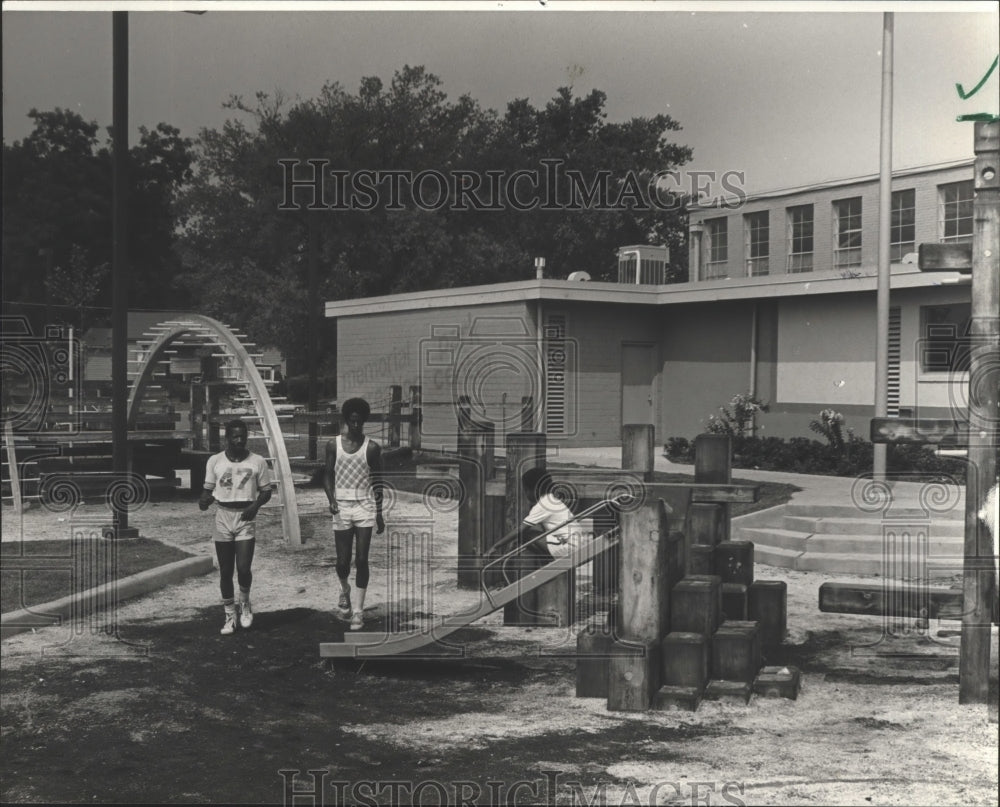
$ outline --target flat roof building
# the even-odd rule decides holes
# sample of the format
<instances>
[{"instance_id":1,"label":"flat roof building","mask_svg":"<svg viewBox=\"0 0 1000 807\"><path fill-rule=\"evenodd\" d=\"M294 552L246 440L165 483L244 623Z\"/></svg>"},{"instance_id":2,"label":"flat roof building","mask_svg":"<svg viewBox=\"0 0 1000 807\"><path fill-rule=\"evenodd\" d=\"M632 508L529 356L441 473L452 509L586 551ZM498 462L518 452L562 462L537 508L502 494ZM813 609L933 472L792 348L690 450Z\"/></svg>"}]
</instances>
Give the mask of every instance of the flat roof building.
<instances>
[{"instance_id":1,"label":"flat roof building","mask_svg":"<svg viewBox=\"0 0 1000 807\"><path fill-rule=\"evenodd\" d=\"M732 203L690 206L689 282L662 284L670 257L665 247L631 246L619 249L619 283L544 278L326 303L326 315L338 321L338 398L360 395L381 401L390 384L421 385L425 446L454 447L458 396L467 396L476 416L496 423L498 432L522 430L522 399L531 398L531 427L546 432L554 446L616 445L623 423L653 423L659 443L673 436L689 438L704 430L708 418L738 393L751 392L772 407L760 420L763 435L805 436L821 408L833 408L845 415L846 425L864 437L874 410L878 177L871 176L747 196ZM889 414L942 417L964 400L968 363L966 332L970 311L970 287L950 284L958 275L919 272L914 257L921 242L972 240L972 159L961 162L896 172L893 178L889 390Z\"/></svg>"}]
</instances>

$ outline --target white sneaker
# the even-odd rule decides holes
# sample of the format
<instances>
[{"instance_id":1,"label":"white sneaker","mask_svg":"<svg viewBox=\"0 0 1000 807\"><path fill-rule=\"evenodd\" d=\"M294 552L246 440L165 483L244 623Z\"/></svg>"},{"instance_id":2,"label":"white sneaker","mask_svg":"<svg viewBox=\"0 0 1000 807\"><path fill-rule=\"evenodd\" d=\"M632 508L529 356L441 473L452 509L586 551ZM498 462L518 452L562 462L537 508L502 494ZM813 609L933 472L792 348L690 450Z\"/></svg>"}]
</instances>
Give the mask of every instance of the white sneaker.
<instances>
[{"instance_id":1,"label":"white sneaker","mask_svg":"<svg viewBox=\"0 0 1000 807\"><path fill-rule=\"evenodd\" d=\"M361 630L363 626L363 615L361 611L354 611L351 616L350 626L350 630L355 631Z\"/></svg>"},{"instance_id":2,"label":"white sneaker","mask_svg":"<svg viewBox=\"0 0 1000 807\"><path fill-rule=\"evenodd\" d=\"M240 604L240 626L245 629L250 628L253 622L253 614L249 600Z\"/></svg>"},{"instance_id":3,"label":"white sneaker","mask_svg":"<svg viewBox=\"0 0 1000 807\"><path fill-rule=\"evenodd\" d=\"M223 635L228 635L234 633L236 629L236 616L235 611L231 613L229 612L226 613L225 622L220 632Z\"/></svg>"}]
</instances>

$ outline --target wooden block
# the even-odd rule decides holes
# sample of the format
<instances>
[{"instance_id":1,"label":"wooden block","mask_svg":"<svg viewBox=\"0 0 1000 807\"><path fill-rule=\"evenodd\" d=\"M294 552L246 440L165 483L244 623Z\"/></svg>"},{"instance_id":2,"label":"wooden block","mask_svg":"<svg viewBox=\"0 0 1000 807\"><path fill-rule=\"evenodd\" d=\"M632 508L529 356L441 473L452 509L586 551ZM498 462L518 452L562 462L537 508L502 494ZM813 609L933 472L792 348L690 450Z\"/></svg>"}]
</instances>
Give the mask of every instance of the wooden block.
<instances>
[{"instance_id":1,"label":"wooden block","mask_svg":"<svg viewBox=\"0 0 1000 807\"><path fill-rule=\"evenodd\" d=\"M688 575L710 575L714 574L715 559L715 547L711 545L701 544L692 544L689 549L689 561L687 569Z\"/></svg>"},{"instance_id":2,"label":"wooden block","mask_svg":"<svg viewBox=\"0 0 1000 807\"><path fill-rule=\"evenodd\" d=\"M577 641L576 697L607 697L610 668L610 659L615 656L639 656L645 652L642 646L626 642L602 625L592 624L578 634Z\"/></svg>"},{"instance_id":3,"label":"wooden block","mask_svg":"<svg viewBox=\"0 0 1000 807\"><path fill-rule=\"evenodd\" d=\"M918 266L921 271L956 271L964 273L971 273L973 266L972 244L940 243L929 242L918 245Z\"/></svg>"},{"instance_id":4,"label":"wooden block","mask_svg":"<svg viewBox=\"0 0 1000 807\"><path fill-rule=\"evenodd\" d=\"M787 584L783 581L755 581L748 589L748 618L759 623L762 647L771 648L780 645L784 640L787 628Z\"/></svg>"},{"instance_id":5,"label":"wooden block","mask_svg":"<svg viewBox=\"0 0 1000 807\"><path fill-rule=\"evenodd\" d=\"M672 632L665 637L662 643L662 684L677 687L692 687L700 692L706 685L709 679L710 649L709 641L702 634L687 632Z\"/></svg>"},{"instance_id":6,"label":"wooden block","mask_svg":"<svg viewBox=\"0 0 1000 807\"><path fill-rule=\"evenodd\" d=\"M676 554L670 552L668 514L663 499L647 500L638 510L621 512L619 610L623 636L643 642L658 642L669 630L670 582L676 579L676 571L671 568Z\"/></svg>"},{"instance_id":7,"label":"wooden block","mask_svg":"<svg viewBox=\"0 0 1000 807\"><path fill-rule=\"evenodd\" d=\"M504 606L504 626L537 626L547 624L547 620L538 608L538 589L533 589L522 593L513 601ZM507 566L511 579L517 579L544 565L543 560L527 556L513 558Z\"/></svg>"},{"instance_id":8,"label":"wooden block","mask_svg":"<svg viewBox=\"0 0 1000 807\"><path fill-rule=\"evenodd\" d=\"M721 577L723 583L739 583L748 586L753 583L754 567L754 547L752 542L746 541L726 541L719 544L715 550L715 574Z\"/></svg>"},{"instance_id":9,"label":"wooden block","mask_svg":"<svg viewBox=\"0 0 1000 807\"><path fill-rule=\"evenodd\" d=\"M711 672L713 679L751 683L761 668L761 649L759 629L756 622L744 621L729 621L723 623L712 637L712 649Z\"/></svg>"},{"instance_id":10,"label":"wooden block","mask_svg":"<svg viewBox=\"0 0 1000 807\"><path fill-rule=\"evenodd\" d=\"M963 611L964 596L961 589L948 589L906 585L890 581L875 584L863 584L828 582L821 585L819 591L819 610L825 612L861 614L872 616L884 616L938 619L960 619Z\"/></svg>"},{"instance_id":11,"label":"wooden block","mask_svg":"<svg viewBox=\"0 0 1000 807\"><path fill-rule=\"evenodd\" d=\"M540 627L567 627L575 622L575 603L576 591L574 570L568 570L551 581L537 588L535 592L535 607L541 616Z\"/></svg>"},{"instance_id":12,"label":"wooden block","mask_svg":"<svg viewBox=\"0 0 1000 807\"><path fill-rule=\"evenodd\" d=\"M608 691L609 657L608 652L613 641L612 633L595 630L585 630L578 634L577 641L576 682L576 697L607 697Z\"/></svg>"},{"instance_id":13,"label":"wooden block","mask_svg":"<svg viewBox=\"0 0 1000 807\"><path fill-rule=\"evenodd\" d=\"M666 541L667 570L665 574L667 579L667 592L665 596L669 602L669 591L687 574L686 569L688 548L685 534L681 531L673 530L668 533Z\"/></svg>"},{"instance_id":14,"label":"wooden block","mask_svg":"<svg viewBox=\"0 0 1000 807\"><path fill-rule=\"evenodd\" d=\"M656 692L652 709L664 711L687 711L692 712L696 711L701 701L703 688L664 685Z\"/></svg>"},{"instance_id":15,"label":"wooden block","mask_svg":"<svg viewBox=\"0 0 1000 807\"><path fill-rule=\"evenodd\" d=\"M762 668L754 680L753 691L758 695L764 697L781 697L796 700L799 692L801 680L800 670L795 667L785 667L770 666Z\"/></svg>"},{"instance_id":16,"label":"wooden block","mask_svg":"<svg viewBox=\"0 0 1000 807\"><path fill-rule=\"evenodd\" d=\"M670 600L670 632L693 632L707 637L711 636L721 622L721 580L716 576L693 576L689 575L676 584L671 591Z\"/></svg>"},{"instance_id":17,"label":"wooden block","mask_svg":"<svg viewBox=\"0 0 1000 807\"><path fill-rule=\"evenodd\" d=\"M748 620L748 587L741 583L723 583L721 587L722 607L722 620Z\"/></svg>"},{"instance_id":18,"label":"wooden block","mask_svg":"<svg viewBox=\"0 0 1000 807\"><path fill-rule=\"evenodd\" d=\"M609 664L608 711L645 711L651 708L655 694L660 687L660 642L641 642L642 654L635 656L623 655L611 656Z\"/></svg>"},{"instance_id":19,"label":"wooden block","mask_svg":"<svg viewBox=\"0 0 1000 807\"><path fill-rule=\"evenodd\" d=\"M729 538L729 523L725 505L715 504L693 503L689 506L687 530L693 544L702 544L713 546Z\"/></svg>"},{"instance_id":20,"label":"wooden block","mask_svg":"<svg viewBox=\"0 0 1000 807\"><path fill-rule=\"evenodd\" d=\"M752 688L750 683L738 681L711 680L703 693L704 700L730 700L744 704L748 704L752 694Z\"/></svg>"}]
</instances>

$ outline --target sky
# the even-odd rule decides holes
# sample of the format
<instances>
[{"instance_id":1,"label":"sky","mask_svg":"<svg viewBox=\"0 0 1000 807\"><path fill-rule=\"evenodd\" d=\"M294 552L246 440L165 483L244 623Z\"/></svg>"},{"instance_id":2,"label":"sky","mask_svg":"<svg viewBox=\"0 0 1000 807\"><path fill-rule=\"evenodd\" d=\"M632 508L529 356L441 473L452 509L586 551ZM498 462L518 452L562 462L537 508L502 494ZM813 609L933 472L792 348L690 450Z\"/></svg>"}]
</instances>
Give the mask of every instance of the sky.
<instances>
[{"instance_id":1,"label":"sky","mask_svg":"<svg viewBox=\"0 0 1000 807\"><path fill-rule=\"evenodd\" d=\"M113 7L130 10L130 119L133 129L166 121L193 138L203 127L216 128L234 114L222 106L229 96L279 91L289 98L316 96L325 82L337 82L355 92L363 76L377 75L387 82L403 65L422 65L441 78L451 99L467 92L483 106L501 110L515 97L541 105L569 84L579 96L595 88L606 93L609 120L667 113L684 127L670 138L694 149L693 171L744 172L743 188L753 192L878 173L883 10L894 10L893 166L899 168L972 158L973 123L955 121L960 113L998 112L1000 69L971 97L962 101L954 84L971 90L987 72L1000 49L997 3L631 3L546 3L437 3L413 11L362 3L290 4L244 3L241 11L229 3L130 3ZM3 138L8 144L30 133L29 109L70 108L105 127L111 120L111 4L84 4L90 11L36 2L3 3ZM209 9L202 15L180 13L180 7Z\"/></svg>"}]
</instances>

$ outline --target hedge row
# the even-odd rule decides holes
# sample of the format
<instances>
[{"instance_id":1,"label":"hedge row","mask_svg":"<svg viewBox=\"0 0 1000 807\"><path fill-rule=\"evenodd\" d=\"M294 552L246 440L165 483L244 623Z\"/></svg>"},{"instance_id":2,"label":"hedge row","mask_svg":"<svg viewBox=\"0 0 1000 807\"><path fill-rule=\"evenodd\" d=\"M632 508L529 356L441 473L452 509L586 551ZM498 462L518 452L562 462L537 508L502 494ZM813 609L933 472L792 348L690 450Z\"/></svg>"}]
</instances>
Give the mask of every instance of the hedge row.
<instances>
[{"instance_id":1,"label":"hedge row","mask_svg":"<svg viewBox=\"0 0 1000 807\"><path fill-rule=\"evenodd\" d=\"M840 448L803 437L785 439L774 437L737 437L733 438L733 468L739 468L843 476L855 476L872 472L874 444L856 438L849 440ZM950 478L960 485L965 483L966 462L963 458L937 457L931 448L919 445L900 444L887 446L887 472L894 477L914 479ZM670 437L665 445L665 454L671 461L681 463L694 463L694 443L684 438Z\"/></svg>"}]
</instances>

